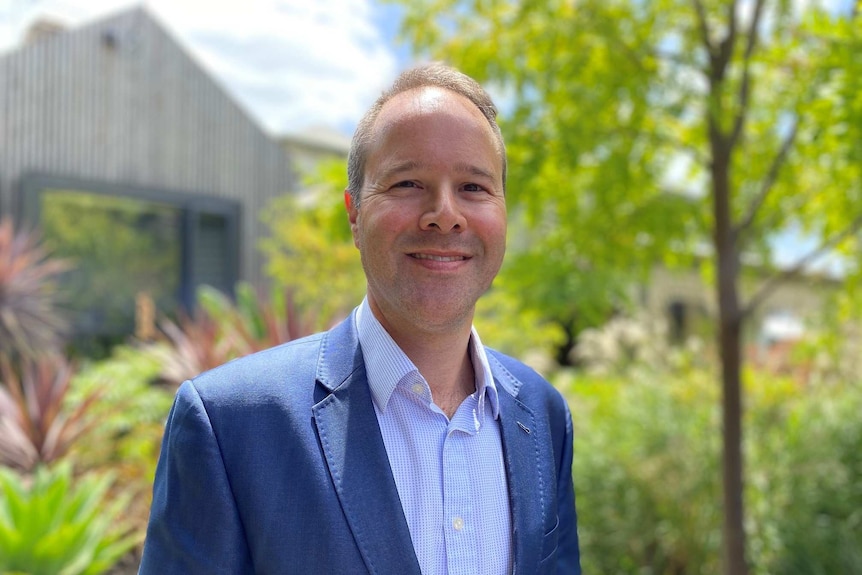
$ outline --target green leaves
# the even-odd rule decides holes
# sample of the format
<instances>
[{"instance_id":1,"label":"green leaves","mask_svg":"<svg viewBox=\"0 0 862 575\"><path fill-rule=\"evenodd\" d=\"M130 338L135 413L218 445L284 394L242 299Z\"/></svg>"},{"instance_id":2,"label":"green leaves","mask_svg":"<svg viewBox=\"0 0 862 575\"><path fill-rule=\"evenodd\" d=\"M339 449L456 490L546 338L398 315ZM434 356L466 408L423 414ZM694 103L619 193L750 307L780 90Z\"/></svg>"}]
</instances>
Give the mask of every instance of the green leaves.
<instances>
[{"instance_id":1,"label":"green leaves","mask_svg":"<svg viewBox=\"0 0 862 575\"><path fill-rule=\"evenodd\" d=\"M40 467L31 478L22 476L0 467L0 550L0 572L23 572L32 575L94 575L104 572L139 541L139 536L131 535L122 522L122 512L126 502L122 497L107 502L107 495L112 483L112 477L91 475L73 479L71 465L61 464L52 468Z\"/></svg>"},{"instance_id":2,"label":"green leaves","mask_svg":"<svg viewBox=\"0 0 862 575\"><path fill-rule=\"evenodd\" d=\"M309 319L314 329L327 329L335 320L346 316L365 294L365 280L358 251L354 247L342 193L345 183L343 161L324 164L313 178L314 188L303 197L286 196L273 201L262 218L270 230L270 236L260 246L267 257L267 272L277 285L291 293L298 314Z\"/></svg>"},{"instance_id":3,"label":"green leaves","mask_svg":"<svg viewBox=\"0 0 862 575\"><path fill-rule=\"evenodd\" d=\"M650 265L683 263L676 256L711 243L713 230L711 166L716 159L709 138L710 122L728 142L739 124L739 133L729 150L730 205L735 225L750 220L735 246L736 252L769 257L767 238L794 223L825 241L854 224L862 209L862 118L861 20L837 17L812 6L798 12L789 2L765 1L759 29L751 30L754 3L730 11L728 2L664 0L654 2L598 1L411 0L405 4L404 36L422 53L452 63L490 86L497 96L510 159L508 202L513 215L523 214L530 241L515 241L511 250L537 262L550 252L566 275L579 276L587 270L615 280L613 292L641 281ZM550 300L530 298L531 306L552 318L559 308L552 302L568 297L561 293ZM578 307L608 308L599 292L585 292L577 298ZM849 254L860 246L850 235L835 247Z\"/></svg>"},{"instance_id":4,"label":"green leaves","mask_svg":"<svg viewBox=\"0 0 862 575\"><path fill-rule=\"evenodd\" d=\"M574 480L577 494L584 572L624 574L718 573L721 501L719 480L720 424L714 373L701 369L646 372L624 379L582 375L566 381L561 375L554 381L569 397L575 428ZM862 420L858 417L862 404L858 380L808 386L763 372L752 373L747 388L747 468L746 499L749 509L752 573L759 575L783 575L855 573L862 569L862 482Z\"/></svg>"}]
</instances>

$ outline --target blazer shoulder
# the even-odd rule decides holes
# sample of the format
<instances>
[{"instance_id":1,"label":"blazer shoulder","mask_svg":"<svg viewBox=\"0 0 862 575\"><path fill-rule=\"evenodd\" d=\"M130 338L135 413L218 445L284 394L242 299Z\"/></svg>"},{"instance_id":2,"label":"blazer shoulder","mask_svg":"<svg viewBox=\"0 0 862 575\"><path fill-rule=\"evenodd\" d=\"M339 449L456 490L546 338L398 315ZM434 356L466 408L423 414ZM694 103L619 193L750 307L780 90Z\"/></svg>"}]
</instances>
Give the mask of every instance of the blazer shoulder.
<instances>
[{"instance_id":1,"label":"blazer shoulder","mask_svg":"<svg viewBox=\"0 0 862 575\"><path fill-rule=\"evenodd\" d=\"M491 348L485 348L494 375L507 391L518 398L525 396L544 396L552 400L563 400L563 396L547 379L532 368L519 360Z\"/></svg>"},{"instance_id":2,"label":"blazer shoulder","mask_svg":"<svg viewBox=\"0 0 862 575\"><path fill-rule=\"evenodd\" d=\"M191 379L191 383L203 397L218 395L240 389L247 390L251 388L262 390L272 386L279 386L287 380L306 379L314 380L321 346L326 332L322 332L231 360L224 364L204 372Z\"/></svg>"}]
</instances>

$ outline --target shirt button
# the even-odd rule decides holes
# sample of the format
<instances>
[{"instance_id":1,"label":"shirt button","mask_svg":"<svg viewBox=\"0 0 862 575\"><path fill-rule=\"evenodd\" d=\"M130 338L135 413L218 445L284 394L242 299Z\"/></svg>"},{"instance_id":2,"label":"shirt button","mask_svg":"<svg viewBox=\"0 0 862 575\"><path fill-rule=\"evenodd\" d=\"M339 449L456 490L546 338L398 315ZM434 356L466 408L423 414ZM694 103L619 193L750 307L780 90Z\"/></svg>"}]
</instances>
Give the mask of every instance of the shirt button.
<instances>
[{"instance_id":1,"label":"shirt button","mask_svg":"<svg viewBox=\"0 0 862 575\"><path fill-rule=\"evenodd\" d=\"M424 387L419 383L414 383L411 388L414 393L418 395L422 395L424 391Z\"/></svg>"},{"instance_id":2,"label":"shirt button","mask_svg":"<svg viewBox=\"0 0 862 575\"><path fill-rule=\"evenodd\" d=\"M457 531L459 531L463 529L464 525L464 520L460 517L455 517L452 522L453 528Z\"/></svg>"}]
</instances>

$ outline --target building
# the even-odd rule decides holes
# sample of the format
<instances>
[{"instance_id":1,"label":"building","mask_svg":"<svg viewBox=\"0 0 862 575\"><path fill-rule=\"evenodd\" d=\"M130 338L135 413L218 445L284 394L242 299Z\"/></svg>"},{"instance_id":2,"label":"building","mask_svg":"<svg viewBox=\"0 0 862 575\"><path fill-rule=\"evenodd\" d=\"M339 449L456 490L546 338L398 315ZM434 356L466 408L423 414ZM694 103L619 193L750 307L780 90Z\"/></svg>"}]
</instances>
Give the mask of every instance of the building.
<instances>
[{"instance_id":1,"label":"building","mask_svg":"<svg viewBox=\"0 0 862 575\"><path fill-rule=\"evenodd\" d=\"M280 138L280 142L286 152L291 159L296 173L301 177L311 175L321 162L336 160L346 164L350 146L351 139L343 134L327 127L315 127L293 134L289 134Z\"/></svg>"},{"instance_id":2,"label":"building","mask_svg":"<svg viewBox=\"0 0 862 575\"><path fill-rule=\"evenodd\" d=\"M791 344L802 338L807 327L816 326L828 301L842 289L842 280L825 272L811 272L784 278L753 312L744 334L750 346L759 351L778 345ZM637 303L652 317L667 318L671 339L681 341L691 336L713 338L718 314L715 291L697 266L672 270L656 265L645 284L640 287ZM749 266L739 284L743 305L759 290L770 275L769 270L760 271L756 266Z\"/></svg>"},{"instance_id":3,"label":"building","mask_svg":"<svg viewBox=\"0 0 862 575\"><path fill-rule=\"evenodd\" d=\"M0 56L0 212L39 226L50 249L76 264L65 282L78 333L107 335L129 333L134 322L135 300L143 295L156 301L162 311L192 306L196 288L205 283L229 292L240 278L261 286L265 281L258 243L264 232L258 218L270 199L298 189L291 159L279 142L268 136L194 60L146 9L135 8L79 28L67 30L52 24L36 26L21 47Z\"/></svg>"}]
</instances>

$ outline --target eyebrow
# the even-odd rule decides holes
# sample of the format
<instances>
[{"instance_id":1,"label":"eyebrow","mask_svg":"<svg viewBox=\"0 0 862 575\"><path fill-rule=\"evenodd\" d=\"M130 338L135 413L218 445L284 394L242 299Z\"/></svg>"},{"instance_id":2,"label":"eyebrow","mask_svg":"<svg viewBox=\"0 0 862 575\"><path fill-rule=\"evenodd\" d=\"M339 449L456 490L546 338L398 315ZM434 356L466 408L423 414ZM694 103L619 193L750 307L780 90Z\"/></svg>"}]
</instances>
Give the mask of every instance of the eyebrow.
<instances>
[{"instance_id":1,"label":"eyebrow","mask_svg":"<svg viewBox=\"0 0 862 575\"><path fill-rule=\"evenodd\" d=\"M420 169L427 169L429 165L414 160L410 160L393 165L381 173L382 179L387 179L400 173ZM473 164L458 162L454 167L457 172L463 173L494 180L494 176L490 171Z\"/></svg>"}]
</instances>

